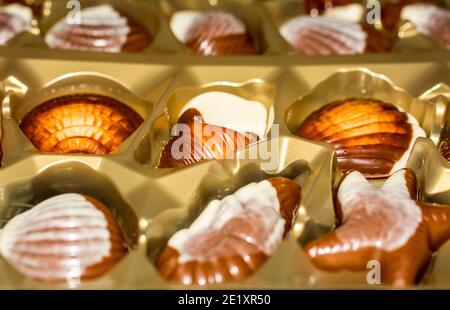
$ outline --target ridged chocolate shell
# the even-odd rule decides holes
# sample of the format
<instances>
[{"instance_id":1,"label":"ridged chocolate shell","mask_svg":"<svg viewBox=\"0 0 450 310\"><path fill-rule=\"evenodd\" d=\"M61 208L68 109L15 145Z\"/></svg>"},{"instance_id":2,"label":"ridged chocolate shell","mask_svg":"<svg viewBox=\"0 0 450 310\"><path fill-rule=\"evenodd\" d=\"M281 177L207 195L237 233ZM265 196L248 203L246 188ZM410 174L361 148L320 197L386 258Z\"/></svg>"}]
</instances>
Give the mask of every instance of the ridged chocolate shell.
<instances>
[{"instance_id":1,"label":"ridged chocolate shell","mask_svg":"<svg viewBox=\"0 0 450 310\"><path fill-rule=\"evenodd\" d=\"M450 238L450 210L449 206L427 204L415 201L417 197L416 178L414 172L408 169L402 169L393 174L382 186L371 185L359 172L353 171L345 176L338 187L335 204L337 223L337 228L331 232L320 237L307 244L305 251L315 266L328 271L346 270L366 272L368 261L375 260L380 264L379 269L381 273L381 284L388 284L396 286L406 286L415 284L419 281L431 258L431 253L435 251Z\"/></svg>"},{"instance_id":2,"label":"ridged chocolate shell","mask_svg":"<svg viewBox=\"0 0 450 310\"><path fill-rule=\"evenodd\" d=\"M450 137L448 137L442 141L440 145L440 152L445 159L450 162Z\"/></svg>"},{"instance_id":3,"label":"ridged chocolate shell","mask_svg":"<svg viewBox=\"0 0 450 310\"><path fill-rule=\"evenodd\" d=\"M251 140L245 135L236 131L218 126L202 123L201 119L201 115L196 109L187 109L181 116L178 123L189 126L189 133L182 132L177 136L173 136L165 145L161 153L158 168L173 168L187 166L204 160L217 159L225 159L227 154L242 148L249 144ZM172 148L178 151L182 145L190 146L190 150L182 150L178 158L174 156ZM195 128L200 128L202 131L195 130ZM204 130L207 125L208 131Z\"/></svg>"},{"instance_id":4,"label":"ridged chocolate shell","mask_svg":"<svg viewBox=\"0 0 450 310\"><path fill-rule=\"evenodd\" d=\"M197 220L187 229L180 231L171 238L157 260L156 265L162 277L170 281L186 284L196 284L201 285L221 283L243 279L255 273L267 259L276 249L284 236L288 233L293 221L297 207L301 198L301 189L294 181L284 178L272 178L267 181L247 185L234 194L226 197L220 201L216 200L210 203Z\"/></svg>"},{"instance_id":5,"label":"ridged chocolate shell","mask_svg":"<svg viewBox=\"0 0 450 310\"><path fill-rule=\"evenodd\" d=\"M6 44L20 33L30 30L32 18L32 13L30 9L24 6L16 4L12 4L4 7L0 7L0 46L8 45Z\"/></svg>"},{"instance_id":6,"label":"ridged chocolate shell","mask_svg":"<svg viewBox=\"0 0 450 310\"><path fill-rule=\"evenodd\" d=\"M253 43L252 38L248 32L245 24L235 16L233 14L221 11L213 11L202 14L202 16L190 26L186 39L186 45L193 50L196 54L206 56L229 55L238 55L253 54L257 53Z\"/></svg>"},{"instance_id":7,"label":"ridged chocolate shell","mask_svg":"<svg viewBox=\"0 0 450 310\"><path fill-rule=\"evenodd\" d=\"M111 53L124 52L137 52L147 47L150 43L152 39L149 31L136 21L129 17L118 12L112 7L108 5L95 6L81 10L81 24L71 23L65 18L54 25L47 33L45 39L50 48L80 51L113 52Z\"/></svg>"},{"instance_id":8,"label":"ridged chocolate shell","mask_svg":"<svg viewBox=\"0 0 450 310\"><path fill-rule=\"evenodd\" d=\"M401 160L406 161L413 143L417 137L426 135L418 125L417 121L410 115L401 111L394 105L375 100L365 99L346 99L348 100L334 102L326 105L309 115L297 130L297 136L307 139L332 143L335 148L339 166L342 171L357 170L369 178L380 178L387 177L396 170L403 168Z\"/></svg>"},{"instance_id":9,"label":"ridged chocolate shell","mask_svg":"<svg viewBox=\"0 0 450 310\"><path fill-rule=\"evenodd\" d=\"M110 153L130 136L140 125L143 121L142 117L126 105L112 98L95 94L81 94L79 95L70 95L56 98L41 104L28 113L20 123L20 128L39 151L57 153L78 153L102 155Z\"/></svg>"},{"instance_id":10,"label":"ridged chocolate shell","mask_svg":"<svg viewBox=\"0 0 450 310\"><path fill-rule=\"evenodd\" d=\"M392 48L392 44L391 40L369 26L364 26L344 20L331 17L317 16L319 17L299 16L289 20L280 27L280 34L297 52L308 55L348 55L379 52L387 52Z\"/></svg>"},{"instance_id":11,"label":"ridged chocolate shell","mask_svg":"<svg viewBox=\"0 0 450 310\"><path fill-rule=\"evenodd\" d=\"M92 198L77 194L63 194L46 200L9 221L0 233L0 253L13 267L28 278L46 282L67 282L75 285L79 280L96 278L104 274L114 266L128 251L121 229L107 207Z\"/></svg>"}]
</instances>

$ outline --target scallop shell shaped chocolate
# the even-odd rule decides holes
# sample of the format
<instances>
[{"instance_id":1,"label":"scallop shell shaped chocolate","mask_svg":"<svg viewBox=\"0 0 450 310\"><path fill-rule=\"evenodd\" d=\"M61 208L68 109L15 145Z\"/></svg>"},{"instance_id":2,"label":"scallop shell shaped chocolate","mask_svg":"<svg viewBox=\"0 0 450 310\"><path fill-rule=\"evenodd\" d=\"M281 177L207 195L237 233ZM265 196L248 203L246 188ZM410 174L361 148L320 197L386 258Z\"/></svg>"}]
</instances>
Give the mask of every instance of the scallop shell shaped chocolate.
<instances>
[{"instance_id":1,"label":"scallop shell shaped chocolate","mask_svg":"<svg viewBox=\"0 0 450 310\"><path fill-rule=\"evenodd\" d=\"M371 99L348 99L327 104L307 117L299 127L296 134L301 137L312 140L329 142L333 144L335 148L339 167L342 171L357 170L370 178L383 178L404 167L409 156L412 147L417 137L426 137L425 133L413 116L400 110L394 105Z\"/></svg>"},{"instance_id":2,"label":"scallop shell shaped chocolate","mask_svg":"<svg viewBox=\"0 0 450 310\"><path fill-rule=\"evenodd\" d=\"M450 137L448 137L442 141L440 145L440 152L445 159L450 162Z\"/></svg>"},{"instance_id":3,"label":"scallop shell shaped chocolate","mask_svg":"<svg viewBox=\"0 0 450 310\"><path fill-rule=\"evenodd\" d=\"M173 168L187 166L204 160L217 159L225 159L227 154L242 148L249 144L253 140L257 139L227 128L203 123L201 115L196 109L187 109L181 116L178 122L177 129L178 135L173 136L165 145L161 153L158 168Z\"/></svg>"},{"instance_id":4,"label":"scallop shell shaped chocolate","mask_svg":"<svg viewBox=\"0 0 450 310\"><path fill-rule=\"evenodd\" d=\"M46 34L45 41L50 48L80 51L89 51L117 53L122 51L127 52L136 52L142 50L150 44L151 40L151 35L143 26L130 18L122 15L109 5L101 5L94 7L86 8L81 11L80 20L71 21L69 17L64 18L53 26Z\"/></svg>"},{"instance_id":5,"label":"scallop shell shaped chocolate","mask_svg":"<svg viewBox=\"0 0 450 310\"><path fill-rule=\"evenodd\" d=\"M94 94L82 94L59 97L41 104L28 113L20 123L20 127L35 147L42 152L63 153L78 153L102 155L110 153L123 142L139 127L143 120L140 115L126 105L112 98Z\"/></svg>"},{"instance_id":6,"label":"scallop shell shaped chocolate","mask_svg":"<svg viewBox=\"0 0 450 310\"><path fill-rule=\"evenodd\" d=\"M308 55L331 55L335 54L344 55L360 54L368 52L384 52L389 51L392 47L390 40L382 35L374 29L367 27L338 18L321 16L316 17L304 16L298 16L289 20L282 25L279 30L282 36L297 52Z\"/></svg>"},{"instance_id":7,"label":"scallop shell shaped chocolate","mask_svg":"<svg viewBox=\"0 0 450 310\"><path fill-rule=\"evenodd\" d=\"M450 206L434 205L416 202L417 193L415 173L411 170L403 169L396 172L382 186L372 186L361 173L354 171L346 175L339 185L336 196L335 207L337 222L337 229L310 242L305 249L312 262L319 268L331 271L345 270L358 271L366 271L368 262L375 259L380 263L381 283L399 286L405 286L417 283L430 260L431 254L450 238Z\"/></svg>"},{"instance_id":8,"label":"scallop shell shaped chocolate","mask_svg":"<svg viewBox=\"0 0 450 310\"><path fill-rule=\"evenodd\" d=\"M108 209L99 202L91 198L77 194L63 194L46 200L9 221L0 233L0 253L12 266L25 276L36 280L48 282L62 282L75 283L80 280L96 278L104 274L114 266L128 251L120 228Z\"/></svg>"},{"instance_id":9,"label":"scallop shell shaped chocolate","mask_svg":"<svg viewBox=\"0 0 450 310\"><path fill-rule=\"evenodd\" d=\"M17 35L21 33L29 30L31 26L32 16L32 10L26 7L16 4L12 4L7 6L0 8L0 46L5 45L12 39Z\"/></svg>"},{"instance_id":10,"label":"scallop shell shaped chocolate","mask_svg":"<svg viewBox=\"0 0 450 310\"><path fill-rule=\"evenodd\" d=\"M406 6L402 9L400 18L403 20L407 20L414 24L418 32L429 37L441 47L450 51L450 10L430 4L412 4Z\"/></svg>"},{"instance_id":11,"label":"scallop shell shaped chocolate","mask_svg":"<svg viewBox=\"0 0 450 310\"><path fill-rule=\"evenodd\" d=\"M157 260L157 267L161 275L168 280L188 285L193 284L202 285L220 283L246 278L258 270L261 266L274 252L291 227L300 198L300 188L294 181L284 178L273 178L257 183L252 183L240 189L235 193L220 200L213 200L190 227L177 232L169 241Z\"/></svg>"},{"instance_id":12,"label":"scallop shell shaped chocolate","mask_svg":"<svg viewBox=\"0 0 450 310\"><path fill-rule=\"evenodd\" d=\"M246 25L238 18L234 15L230 13L222 11L210 11L212 12L199 13L197 18L192 19L192 21L187 27L188 29L183 38L178 38L197 54L205 56L228 55L251 54L255 54L256 50L252 41L252 38L248 32Z\"/></svg>"}]
</instances>

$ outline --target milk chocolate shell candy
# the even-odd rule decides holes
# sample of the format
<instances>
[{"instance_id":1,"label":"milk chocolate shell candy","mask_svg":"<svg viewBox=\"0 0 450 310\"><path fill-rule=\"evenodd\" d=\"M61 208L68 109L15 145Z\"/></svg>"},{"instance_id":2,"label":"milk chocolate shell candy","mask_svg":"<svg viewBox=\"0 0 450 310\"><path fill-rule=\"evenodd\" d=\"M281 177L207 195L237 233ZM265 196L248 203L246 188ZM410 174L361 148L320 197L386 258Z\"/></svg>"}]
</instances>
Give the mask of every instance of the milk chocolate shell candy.
<instances>
[{"instance_id":1,"label":"milk chocolate shell candy","mask_svg":"<svg viewBox=\"0 0 450 310\"><path fill-rule=\"evenodd\" d=\"M46 34L45 40L50 48L80 51L85 51L108 52L114 53L123 52L137 52L147 47L151 41L151 35L143 26L129 17L125 16L118 12L112 7L108 5L95 6L81 10L81 16L79 21L72 21L67 17L55 24Z\"/></svg>"},{"instance_id":2,"label":"milk chocolate shell candy","mask_svg":"<svg viewBox=\"0 0 450 310\"><path fill-rule=\"evenodd\" d=\"M289 20L280 26L279 31L283 38L299 53L310 55L331 55L336 54L343 55L347 55L382 52L387 52L391 50L392 46L392 41L373 28L348 21L340 18L323 16L314 17L308 16L298 16Z\"/></svg>"},{"instance_id":3,"label":"milk chocolate shell candy","mask_svg":"<svg viewBox=\"0 0 450 310\"><path fill-rule=\"evenodd\" d=\"M440 151L444 158L448 160L450 163L450 137L447 137L446 139L441 142L440 147Z\"/></svg>"},{"instance_id":4,"label":"milk chocolate shell candy","mask_svg":"<svg viewBox=\"0 0 450 310\"><path fill-rule=\"evenodd\" d=\"M168 280L188 285L193 284L201 285L222 283L245 278L256 272L267 259L273 254L284 237L290 230L301 195L301 189L294 181L284 178L272 178L258 183L252 183L240 189L235 193L220 200L212 200L202 213L190 227L179 231L171 238L163 251L158 257L156 265L161 275Z\"/></svg>"},{"instance_id":5,"label":"milk chocolate shell candy","mask_svg":"<svg viewBox=\"0 0 450 310\"><path fill-rule=\"evenodd\" d=\"M394 105L371 99L349 99L328 104L309 115L297 130L297 135L306 139L329 142L335 146L339 167L342 171L357 170L370 178L383 178L404 167L414 143L417 138L426 136L424 131L413 116L400 110Z\"/></svg>"},{"instance_id":6,"label":"milk chocolate shell candy","mask_svg":"<svg viewBox=\"0 0 450 310\"><path fill-rule=\"evenodd\" d=\"M244 22L232 14L224 11L213 11L204 13L193 11L181 11L176 13L172 16L170 24L172 31L178 40L193 50L196 54L204 56L231 55L255 54L257 53L251 36Z\"/></svg>"},{"instance_id":7,"label":"milk chocolate shell candy","mask_svg":"<svg viewBox=\"0 0 450 310\"><path fill-rule=\"evenodd\" d=\"M32 16L32 10L26 7L16 4L12 4L6 6L0 7L0 46L4 46L12 39L17 35L21 33L29 30L31 26Z\"/></svg>"},{"instance_id":8,"label":"milk chocolate shell candy","mask_svg":"<svg viewBox=\"0 0 450 310\"><path fill-rule=\"evenodd\" d=\"M102 155L110 153L123 142L139 127L143 120L140 115L126 105L112 98L94 94L81 94L79 95L70 95L56 98L41 104L28 113L20 123L20 128L39 151L55 153L78 153Z\"/></svg>"},{"instance_id":9,"label":"milk chocolate shell candy","mask_svg":"<svg viewBox=\"0 0 450 310\"><path fill-rule=\"evenodd\" d=\"M366 271L368 262L375 259L380 263L381 277L382 283L398 286L405 286L417 283L427 266L434 251L438 250L441 245L450 238L450 206L431 205L417 202L416 180L413 170L403 169L394 174L381 186L377 187L370 184L361 173L354 171L345 176L337 191L335 206L335 210L337 221L337 229L307 244L305 249L313 264L319 268L330 271L346 270L357 271Z\"/></svg>"},{"instance_id":10,"label":"milk chocolate shell candy","mask_svg":"<svg viewBox=\"0 0 450 310\"><path fill-rule=\"evenodd\" d=\"M190 165L204 160L213 159L225 159L227 154L244 147L252 141L252 138L244 134L231 129L202 122L202 116L198 110L194 109L188 109L180 117L178 124L185 127L179 127L179 134L174 136L168 141L164 147L159 161L158 168L172 168Z\"/></svg>"},{"instance_id":11,"label":"milk chocolate shell candy","mask_svg":"<svg viewBox=\"0 0 450 310\"><path fill-rule=\"evenodd\" d=\"M36 280L48 282L68 282L99 277L112 268L128 251L120 228L108 209L99 202L91 198L78 194L63 194L46 200L27 211L13 218L0 233L0 251L2 256L16 269L25 276Z\"/></svg>"}]
</instances>

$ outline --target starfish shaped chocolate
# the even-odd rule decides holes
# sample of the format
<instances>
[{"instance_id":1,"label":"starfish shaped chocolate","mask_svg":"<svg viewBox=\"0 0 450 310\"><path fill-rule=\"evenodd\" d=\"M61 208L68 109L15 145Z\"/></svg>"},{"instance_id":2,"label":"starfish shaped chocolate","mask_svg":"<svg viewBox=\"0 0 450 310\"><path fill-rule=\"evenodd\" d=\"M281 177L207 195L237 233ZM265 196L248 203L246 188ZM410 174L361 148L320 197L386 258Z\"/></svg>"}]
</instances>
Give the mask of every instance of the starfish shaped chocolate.
<instances>
[{"instance_id":1,"label":"starfish shaped chocolate","mask_svg":"<svg viewBox=\"0 0 450 310\"><path fill-rule=\"evenodd\" d=\"M364 271L368 262L375 259L380 263L382 283L398 286L407 286L418 282L426 268L434 251L438 250L441 245L450 238L450 206L434 205L416 201L417 193L415 172L408 169L402 169L394 174L382 185L377 187L370 184L361 173L354 171L347 174L341 182L336 193L335 202L335 210L337 221L337 229L307 244L305 249L313 264L319 268L330 271L346 270L357 271Z\"/></svg>"}]
</instances>

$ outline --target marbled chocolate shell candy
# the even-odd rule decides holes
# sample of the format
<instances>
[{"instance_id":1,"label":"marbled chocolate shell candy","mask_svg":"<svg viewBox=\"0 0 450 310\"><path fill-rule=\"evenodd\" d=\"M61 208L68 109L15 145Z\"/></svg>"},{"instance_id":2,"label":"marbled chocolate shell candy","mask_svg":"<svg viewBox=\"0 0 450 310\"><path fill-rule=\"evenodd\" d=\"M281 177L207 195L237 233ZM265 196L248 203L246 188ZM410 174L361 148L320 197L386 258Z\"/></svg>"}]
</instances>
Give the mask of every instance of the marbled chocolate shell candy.
<instances>
[{"instance_id":1,"label":"marbled chocolate shell candy","mask_svg":"<svg viewBox=\"0 0 450 310\"><path fill-rule=\"evenodd\" d=\"M335 230L316 239L307 244L305 251L315 266L328 271L334 271L345 270L367 272L367 263L372 260L376 260L380 264L381 278L381 283L399 286L407 286L415 284L419 281L431 258L431 254L435 251L450 238L450 206L434 205L416 201L417 195L416 180L414 172L408 169L403 169L396 172L382 186L372 186L361 173L354 171L346 175L339 185L336 196L335 207L337 226Z\"/></svg>"},{"instance_id":2,"label":"marbled chocolate shell candy","mask_svg":"<svg viewBox=\"0 0 450 310\"><path fill-rule=\"evenodd\" d=\"M400 110L394 105L371 99L348 99L328 104L309 115L297 129L297 136L307 139L332 143L335 148L339 166L342 171L357 170L369 178L383 178L404 167L414 143L417 138L426 136L424 131L413 116Z\"/></svg>"},{"instance_id":3,"label":"marbled chocolate shell candy","mask_svg":"<svg viewBox=\"0 0 450 310\"><path fill-rule=\"evenodd\" d=\"M126 105L112 98L95 94L82 94L78 95L70 95L56 98L41 104L28 113L20 123L20 127L35 147L42 152L63 153L78 153L102 155L110 153L123 142L139 127L143 120L140 115Z\"/></svg>"},{"instance_id":4,"label":"marbled chocolate shell candy","mask_svg":"<svg viewBox=\"0 0 450 310\"><path fill-rule=\"evenodd\" d=\"M185 126L183 131L183 127L179 127L179 135L173 136L165 145L161 153L158 168L173 168L187 166L204 160L215 159L225 159L227 154L242 148L249 144L252 140L252 138L242 133L223 127L203 123L201 115L196 109L188 109L179 117L178 126Z\"/></svg>"},{"instance_id":5,"label":"marbled chocolate shell candy","mask_svg":"<svg viewBox=\"0 0 450 310\"><path fill-rule=\"evenodd\" d=\"M78 194L64 194L53 197L42 202L31 209L15 217L7 223L0 233L0 253L12 266L25 276L39 281L76 283L80 280L96 278L104 274L114 266L128 251L121 229L107 207L92 198Z\"/></svg>"},{"instance_id":6,"label":"marbled chocolate shell candy","mask_svg":"<svg viewBox=\"0 0 450 310\"><path fill-rule=\"evenodd\" d=\"M390 39L371 27L333 17L320 16L316 17L304 16L299 16L291 19L282 24L279 29L281 36L299 53L310 55L350 55L367 53L386 52L392 50L392 43Z\"/></svg>"},{"instance_id":7,"label":"marbled chocolate shell candy","mask_svg":"<svg viewBox=\"0 0 450 310\"><path fill-rule=\"evenodd\" d=\"M256 54L257 52L252 38L244 22L232 14L224 11L213 11L204 13L196 12L185 12L181 11L172 18L171 26L173 31L179 40L199 55L206 56L229 55L235 55ZM180 27L186 27L187 31L177 30ZM183 14L186 15L189 21L185 21Z\"/></svg>"},{"instance_id":8,"label":"marbled chocolate shell candy","mask_svg":"<svg viewBox=\"0 0 450 310\"><path fill-rule=\"evenodd\" d=\"M8 45L8 42L21 33L29 30L31 26L32 17L32 13L31 9L21 5L15 4L11 4L0 8L0 46Z\"/></svg>"},{"instance_id":9,"label":"marbled chocolate shell candy","mask_svg":"<svg viewBox=\"0 0 450 310\"><path fill-rule=\"evenodd\" d=\"M450 136L449 136L441 142L440 147L440 152L446 160L450 162Z\"/></svg>"},{"instance_id":10,"label":"marbled chocolate shell candy","mask_svg":"<svg viewBox=\"0 0 450 310\"><path fill-rule=\"evenodd\" d=\"M301 188L294 181L284 178L272 178L261 182L248 184L233 194L222 199L211 201L201 214L189 228L178 231L169 241L157 260L156 265L161 275L167 280L188 285L193 284L203 285L221 283L243 279L251 275L258 270L265 261L274 253L284 237L290 230L301 196Z\"/></svg>"},{"instance_id":11,"label":"marbled chocolate shell candy","mask_svg":"<svg viewBox=\"0 0 450 310\"><path fill-rule=\"evenodd\" d=\"M46 42L50 48L80 51L111 52L111 53L126 52L137 52L147 47L150 43L152 39L149 31L136 21L131 18L120 13L112 7L108 5L101 5L84 9L81 12L79 21L70 21L68 17L64 18L53 26L47 33L45 37Z\"/></svg>"}]
</instances>

